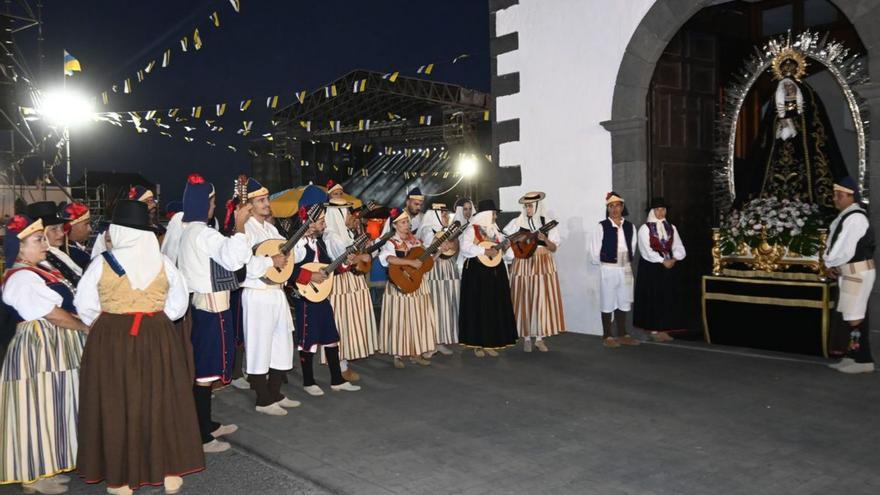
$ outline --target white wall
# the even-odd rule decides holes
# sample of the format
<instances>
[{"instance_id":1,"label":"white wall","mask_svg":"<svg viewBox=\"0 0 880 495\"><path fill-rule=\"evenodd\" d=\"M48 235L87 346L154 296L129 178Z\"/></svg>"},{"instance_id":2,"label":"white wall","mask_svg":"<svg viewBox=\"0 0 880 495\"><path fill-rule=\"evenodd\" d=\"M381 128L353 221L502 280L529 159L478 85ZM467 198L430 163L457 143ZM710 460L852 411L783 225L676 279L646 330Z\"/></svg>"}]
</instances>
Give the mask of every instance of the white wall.
<instances>
[{"instance_id":1,"label":"white wall","mask_svg":"<svg viewBox=\"0 0 880 495\"><path fill-rule=\"evenodd\" d=\"M620 63L629 39L654 0L520 0L520 4L496 13L496 36L518 31L519 49L498 56L498 75L519 71L520 93L497 99L497 121L519 118L520 142L501 144L499 155L500 166L522 165L522 186L500 189L501 208L510 212L518 209L517 199L526 191L536 190L546 191L549 216L559 220L562 245L556 256L565 305L566 323L569 331L602 334L598 305L598 268L590 264L588 257L588 240L604 215L604 198L612 183L610 134L598 123L610 119L613 91Z\"/></svg>"}]
</instances>

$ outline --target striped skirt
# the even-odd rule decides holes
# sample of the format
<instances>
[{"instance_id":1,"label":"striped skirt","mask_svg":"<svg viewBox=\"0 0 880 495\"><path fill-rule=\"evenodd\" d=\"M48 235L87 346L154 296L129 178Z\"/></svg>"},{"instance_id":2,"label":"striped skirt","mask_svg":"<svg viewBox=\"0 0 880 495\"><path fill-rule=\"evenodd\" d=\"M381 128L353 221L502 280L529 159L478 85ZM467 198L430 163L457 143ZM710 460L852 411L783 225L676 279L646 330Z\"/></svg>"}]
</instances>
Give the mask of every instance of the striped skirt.
<instances>
[{"instance_id":1,"label":"striped skirt","mask_svg":"<svg viewBox=\"0 0 880 495\"><path fill-rule=\"evenodd\" d=\"M30 482L75 469L78 445L77 422L79 399L79 367L86 337L84 333L57 327L45 320L19 322L0 370L0 452L0 484L18 482Z\"/></svg>"},{"instance_id":2,"label":"striped skirt","mask_svg":"<svg viewBox=\"0 0 880 495\"><path fill-rule=\"evenodd\" d=\"M424 283L415 292L408 294L402 294L393 283L387 282L383 298L380 328L380 351L395 356L417 356L435 350L437 319L432 301Z\"/></svg>"},{"instance_id":3,"label":"striped skirt","mask_svg":"<svg viewBox=\"0 0 880 495\"><path fill-rule=\"evenodd\" d=\"M377 342L376 321L369 289L364 276L350 272L345 272L334 277L332 291L329 298L334 313L334 317L340 338L340 358L346 360L354 360L368 357L377 350Z\"/></svg>"},{"instance_id":4,"label":"striped skirt","mask_svg":"<svg viewBox=\"0 0 880 495\"><path fill-rule=\"evenodd\" d=\"M427 274L423 283L431 295L438 322L437 326L436 343L441 344L458 344L458 315L460 296L460 277L456 258L445 259L439 258L435 262L434 266Z\"/></svg>"},{"instance_id":5,"label":"striped skirt","mask_svg":"<svg viewBox=\"0 0 880 495\"><path fill-rule=\"evenodd\" d=\"M545 247L539 247L534 255L526 259L514 259L511 271L511 291L518 332L521 337L533 336L548 337L565 331L565 325L561 292L555 262L552 254Z\"/></svg>"}]
</instances>

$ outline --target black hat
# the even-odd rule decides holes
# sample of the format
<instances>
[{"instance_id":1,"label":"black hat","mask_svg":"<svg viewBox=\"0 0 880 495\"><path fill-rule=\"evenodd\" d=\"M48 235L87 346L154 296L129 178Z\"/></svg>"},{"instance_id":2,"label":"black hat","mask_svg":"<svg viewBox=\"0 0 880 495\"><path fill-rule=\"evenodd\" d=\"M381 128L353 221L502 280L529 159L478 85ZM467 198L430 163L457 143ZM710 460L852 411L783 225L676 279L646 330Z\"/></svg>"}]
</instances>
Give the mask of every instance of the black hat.
<instances>
[{"instance_id":1,"label":"black hat","mask_svg":"<svg viewBox=\"0 0 880 495\"><path fill-rule=\"evenodd\" d=\"M656 208L667 208L668 210L668 205L665 201L663 197L654 197L651 201L648 208L649 211Z\"/></svg>"},{"instance_id":2,"label":"black hat","mask_svg":"<svg viewBox=\"0 0 880 495\"><path fill-rule=\"evenodd\" d=\"M58 205L51 201L41 201L27 205L27 216L33 219L42 219L43 225L47 226L63 224L64 220L58 215Z\"/></svg>"},{"instance_id":3,"label":"black hat","mask_svg":"<svg viewBox=\"0 0 880 495\"><path fill-rule=\"evenodd\" d=\"M477 208L479 212L490 210L495 211L499 211L495 204L494 200L490 199L486 199L479 201Z\"/></svg>"},{"instance_id":4,"label":"black hat","mask_svg":"<svg viewBox=\"0 0 880 495\"><path fill-rule=\"evenodd\" d=\"M154 230L150 223L150 217L148 207L145 203L133 200L118 200L115 205L111 223L117 225L131 228L139 230L152 231Z\"/></svg>"}]
</instances>

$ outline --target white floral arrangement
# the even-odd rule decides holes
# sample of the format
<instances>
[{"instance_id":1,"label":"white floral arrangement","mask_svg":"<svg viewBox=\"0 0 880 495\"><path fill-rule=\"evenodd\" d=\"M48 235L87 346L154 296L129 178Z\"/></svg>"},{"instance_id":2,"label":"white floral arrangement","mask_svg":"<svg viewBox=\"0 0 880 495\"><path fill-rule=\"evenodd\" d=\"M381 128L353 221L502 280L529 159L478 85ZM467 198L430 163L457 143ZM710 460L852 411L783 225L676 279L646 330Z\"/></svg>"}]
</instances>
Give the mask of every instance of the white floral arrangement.
<instances>
[{"instance_id":1,"label":"white floral arrangement","mask_svg":"<svg viewBox=\"0 0 880 495\"><path fill-rule=\"evenodd\" d=\"M721 238L720 242L721 254L727 256L738 253L742 245L757 249L762 243L786 247L790 253L808 257L817 256L820 246L820 229L826 227L825 219L818 205L793 200L770 197L755 199L748 202L739 210L733 209L721 218L720 232Z\"/></svg>"}]
</instances>

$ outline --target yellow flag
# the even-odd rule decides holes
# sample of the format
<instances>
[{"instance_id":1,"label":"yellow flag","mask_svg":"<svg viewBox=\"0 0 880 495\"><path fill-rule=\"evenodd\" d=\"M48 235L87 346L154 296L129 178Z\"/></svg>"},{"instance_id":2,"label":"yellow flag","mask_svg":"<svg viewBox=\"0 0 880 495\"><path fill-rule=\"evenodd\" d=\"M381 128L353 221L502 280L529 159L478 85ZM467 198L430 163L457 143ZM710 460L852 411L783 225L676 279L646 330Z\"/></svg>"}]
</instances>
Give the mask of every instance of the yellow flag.
<instances>
[{"instance_id":1,"label":"yellow flag","mask_svg":"<svg viewBox=\"0 0 880 495\"><path fill-rule=\"evenodd\" d=\"M105 105L109 104L109 96L107 91L104 91L102 94L103 104Z\"/></svg>"},{"instance_id":2,"label":"yellow flag","mask_svg":"<svg viewBox=\"0 0 880 495\"><path fill-rule=\"evenodd\" d=\"M201 117L202 106L198 106L197 107L193 107L192 113L192 117L197 118L197 119Z\"/></svg>"},{"instance_id":3,"label":"yellow flag","mask_svg":"<svg viewBox=\"0 0 880 495\"><path fill-rule=\"evenodd\" d=\"M216 106L216 115L219 117L223 115L225 113L226 109L226 103L221 103Z\"/></svg>"},{"instance_id":4,"label":"yellow flag","mask_svg":"<svg viewBox=\"0 0 880 495\"><path fill-rule=\"evenodd\" d=\"M196 28L193 35L193 44L196 50L200 50L202 47L202 42L200 37L198 28Z\"/></svg>"},{"instance_id":5,"label":"yellow flag","mask_svg":"<svg viewBox=\"0 0 880 495\"><path fill-rule=\"evenodd\" d=\"M210 18L212 21L214 26L216 27L220 27L220 23L219 14L215 11L211 14Z\"/></svg>"},{"instance_id":6,"label":"yellow flag","mask_svg":"<svg viewBox=\"0 0 880 495\"><path fill-rule=\"evenodd\" d=\"M249 99L245 100L240 103L240 111L247 111L250 106L253 100Z\"/></svg>"},{"instance_id":7,"label":"yellow flag","mask_svg":"<svg viewBox=\"0 0 880 495\"><path fill-rule=\"evenodd\" d=\"M489 110L485 110L483 116L483 120L485 121L489 121L490 119L490 112Z\"/></svg>"}]
</instances>

